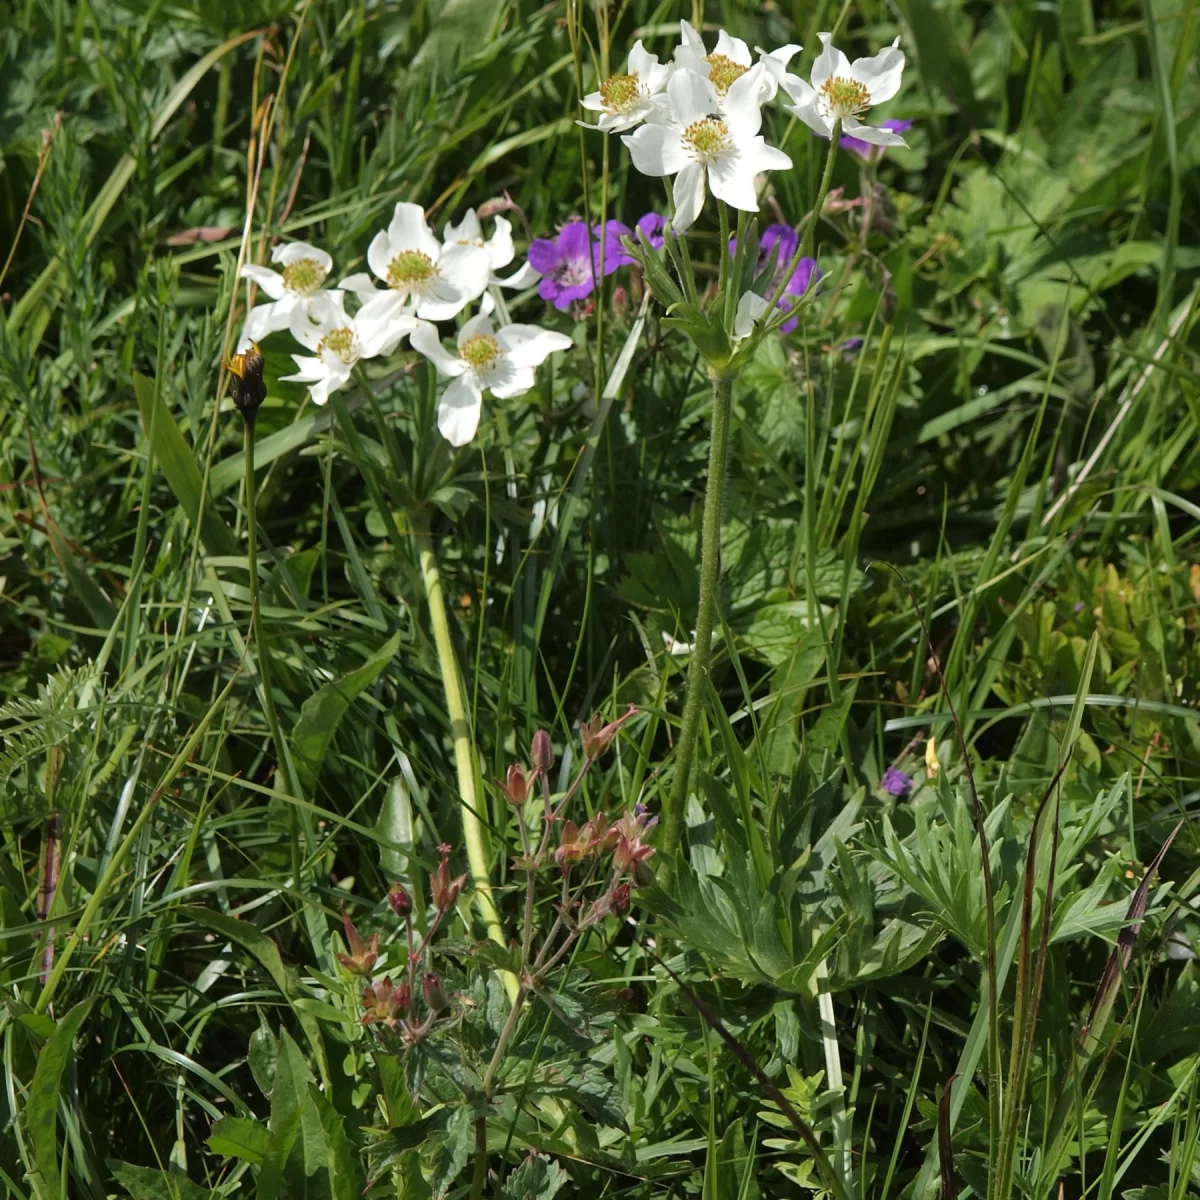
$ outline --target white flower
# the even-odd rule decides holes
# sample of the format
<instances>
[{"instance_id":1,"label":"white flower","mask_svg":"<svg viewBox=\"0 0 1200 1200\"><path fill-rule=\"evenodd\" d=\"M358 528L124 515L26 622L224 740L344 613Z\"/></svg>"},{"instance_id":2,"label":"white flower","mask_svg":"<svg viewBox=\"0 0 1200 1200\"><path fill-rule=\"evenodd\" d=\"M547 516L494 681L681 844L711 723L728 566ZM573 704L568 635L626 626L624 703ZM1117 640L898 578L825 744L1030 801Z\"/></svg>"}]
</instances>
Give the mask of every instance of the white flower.
<instances>
[{"instance_id":1,"label":"white flower","mask_svg":"<svg viewBox=\"0 0 1200 1200\"><path fill-rule=\"evenodd\" d=\"M713 85L719 98L723 99L733 84L752 69L754 62L750 50L744 41L720 30L714 51L708 53L701 36L689 22L680 20L682 42L675 50L674 59L677 67L688 70L709 80ZM787 74L786 68L792 57L801 50L801 45L789 44L769 54L759 49L759 61L765 69L760 78L758 101L760 105L772 100Z\"/></svg>"},{"instance_id":2,"label":"white flower","mask_svg":"<svg viewBox=\"0 0 1200 1200\"><path fill-rule=\"evenodd\" d=\"M414 203L398 202L388 228L379 232L369 245L367 257L372 272L387 285L387 290L377 290L368 274L360 273L344 279L340 285L358 295L365 305L359 315L371 321L391 318L407 310L426 320L445 320L457 315L473 297L481 295L488 282L488 259L474 254L450 253L439 243L426 222L422 208Z\"/></svg>"},{"instance_id":3,"label":"white flower","mask_svg":"<svg viewBox=\"0 0 1200 1200\"><path fill-rule=\"evenodd\" d=\"M585 96L581 102L585 109L602 113L595 127L608 133L619 132L631 128L655 113L661 103L662 95L672 72L671 64L660 64L656 55L647 52L639 39L630 52L626 74L611 76L602 83L599 90ZM588 127L586 122L578 122Z\"/></svg>"},{"instance_id":4,"label":"white flower","mask_svg":"<svg viewBox=\"0 0 1200 1200\"><path fill-rule=\"evenodd\" d=\"M831 137L834 123L841 119L842 133L878 146L906 146L903 137L892 131L862 124L857 118L869 108L891 99L899 90L905 60L903 51L898 49L899 39L877 55L850 63L843 53L830 45L830 33L819 33L823 48L813 65L811 86L794 76L788 76L784 85L795 104L784 107L823 137Z\"/></svg>"},{"instance_id":5,"label":"white flower","mask_svg":"<svg viewBox=\"0 0 1200 1200\"><path fill-rule=\"evenodd\" d=\"M494 219L495 227L491 238L485 242L477 213L473 208L467 210L458 226L448 223L443 231L442 260L451 276L465 281L473 290L470 300L478 299L490 284L511 288L524 288L537 281L539 275L526 264L508 278L501 278L496 271L511 264L515 256L510 221L497 215Z\"/></svg>"},{"instance_id":6,"label":"white flower","mask_svg":"<svg viewBox=\"0 0 1200 1200\"><path fill-rule=\"evenodd\" d=\"M722 102L712 82L689 70L676 71L667 87L670 106L659 123L647 123L622 139L629 148L634 165L641 173L654 176L674 175L675 231L685 232L699 215L705 197L705 174L715 195L739 210L758 211L754 177L763 170L791 168L791 159L779 149L768 146L759 133L761 118L758 96L766 69L756 65L731 83Z\"/></svg>"},{"instance_id":7,"label":"white flower","mask_svg":"<svg viewBox=\"0 0 1200 1200\"><path fill-rule=\"evenodd\" d=\"M570 337L531 325L511 324L494 332L489 316L480 314L465 323L458 334L457 354L450 354L442 347L436 327L421 322L411 336L411 345L431 361L439 374L453 379L439 401L438 426L444 437L455 447L465 445L473 438L479 423L483 392L489 389L496 398L507 399L523 395L535 385L535 369L552 352L569 348L572 344Z\"/></svg>"},{"instance_id":8,"label":"white flower","mask_svg":"<svg viewBox=\"0 0 1200 1200\"><path fill-rule=\"evenodd\" d=\"M768 311L769 306L767 298L747 290L740 298L734 321L733 336L736 341L743 340L751 334L763 314Z\"/></svg>"},{"instance_id":9,"label":"white flower","mask_svg":"<svg viewBox=\"0 0 1200 1200\"><path fill-rule=\"evenodd\" d=\"M273 302L255 306L247 316L239 342L239 348L264 338L267 334L289 328L294 310L307 311L309 302L316 296L323 294L323 285L332 268L332 259L327 252L304 242L276 245L271 254L271 261L282 265L282 272L253 264L243 265L240 276L256 283Z\"/></svg>"},{"instance_id":10,"label":"white flower","mask_svg":"<svg viewBox=\"0 0 1200 1200\"><path fill-rule=\"evenodd\" d=\"M309 384L313 402L323 406L332 394L350 382L353 368L360 360L391 353L402 338L420 324L412 316L402 315L386 320L365 318L362 310L353 319L344 312L344 292L333 291L314 298L307 311L295 309L290 329L295 338L314 353L315 357L292 355L299 372L283 379Z\"/></svg>"}]
</instances>

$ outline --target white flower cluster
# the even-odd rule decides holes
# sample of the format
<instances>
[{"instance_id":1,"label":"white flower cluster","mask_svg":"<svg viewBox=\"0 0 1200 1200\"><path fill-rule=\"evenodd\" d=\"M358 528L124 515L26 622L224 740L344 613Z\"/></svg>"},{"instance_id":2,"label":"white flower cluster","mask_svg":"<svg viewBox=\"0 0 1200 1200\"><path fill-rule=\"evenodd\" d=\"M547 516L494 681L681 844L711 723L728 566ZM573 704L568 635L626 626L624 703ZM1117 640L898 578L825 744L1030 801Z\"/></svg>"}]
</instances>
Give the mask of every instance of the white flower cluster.
<instances>
[{"instance_id":1,"label":"white flower cluster","mask_svg":"<svg viewBox=\"0 0 1200 1200\"><path fill-rule=\"evenodd\" d=\"M762 171L791 169L790 157L761 137L762 107L781 94L789 100L784 109L802 120L815 132L828 138L839 120L843 133L876 145L905 145L898 133L862 124L859 117L872 107L892 98L898 91L905 58L897 42L877 55L851 62L831 44L831 34L819 34L823 49L813 64L810 84L787 70L800 46L791 44L769 53L758 48L756 61L745 42L720 30L714 50L708 51L700 34L686 21L681 21L681 40L670 63L662 63L638 41L630 52L626 73L609 77L581 102L586 109L600 113L596 128L612 133L638 128L622 138L638 171L651 176L673 176L674 229L685 232L700 214L708 186L716 197L741 210L757 212L756 177Z\"/></svg>"},{"instance_id":2,"label":"white flower cluster","mask_svg":"<svg viewBox=\"0 0 1200 1200\"><path fill-rule=\"evenodd\" d=\"M293 355L298 371L284 379L308 384L314 403L325 404L332 393L347 385L359 361L393 353L405 337L451 382L439 402L438 428L455 447L469 443L477 429L485 389L502 399L522 395L534 385L534 370L552 351L569 348L571 338L530 325L511 324L494 332L488 315L492 307L488 286L525 287L539 277L527 267L504 279L496 273L511 264L515 256L509 221L497 215L491 238L485 241L477 214L470 209L457 225L448 224L439 243L418 204L397 202L391 223L370 242L366 261L382 288L366 273L351 275L330 290L325 287L334 263L326 252L302 241L276 247L271 256L279 271L253 265L243 267L241 276L255 282L271 301L250 310L238 348L285 328L311 355ZM452 319L474 302L481 302L481 313L465 323L459 335L456 355L445 352L433 322ZM347 291L360 302L353 316L345 310Z\"/></svg>"}]
</instances>

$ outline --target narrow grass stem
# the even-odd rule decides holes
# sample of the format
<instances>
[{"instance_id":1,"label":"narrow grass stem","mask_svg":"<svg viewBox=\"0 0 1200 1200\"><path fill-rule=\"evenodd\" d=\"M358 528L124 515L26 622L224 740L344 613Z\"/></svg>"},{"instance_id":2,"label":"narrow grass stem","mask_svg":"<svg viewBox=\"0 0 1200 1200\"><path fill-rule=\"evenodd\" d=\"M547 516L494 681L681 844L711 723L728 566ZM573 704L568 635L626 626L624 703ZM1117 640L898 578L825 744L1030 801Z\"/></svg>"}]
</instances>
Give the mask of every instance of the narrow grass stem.
<instances>
[{"instance_id":1,"label":"narrow grass stem","mask_svg":"<svg viewBox=\"0 0 1200 1200\"><path fill-rule=\"evenodd\" d=\"M675 854L679 844L691 773L712 654L712 637L715 624L720 573L720 543L729 445L734 375L719 371L710 371L713 407L708 474L703 515L700 589L696 629L687 679L684 708L673 782L664 814L663 853L663 885L668 887L673 878Z\"/></svg>"},{"instance_id":2,"label":"narrow grass stem","mask_svg":"<svg viewBox=\"0 0 1200 1200\"><path fill-rule=\"evenodd\" d=\"M418 531L415 536L453 740L455 763L459 787L459 807L469 863L474 882L476 902L490 939L501 946L506 944L490 883L487 842L476 784L475 755L461 678L451 636L438 561L428 531ZM511 1001L515 1004L519 994L518 982L510 972L502 972L502 978Z\"/></svg>"}]
</instances>

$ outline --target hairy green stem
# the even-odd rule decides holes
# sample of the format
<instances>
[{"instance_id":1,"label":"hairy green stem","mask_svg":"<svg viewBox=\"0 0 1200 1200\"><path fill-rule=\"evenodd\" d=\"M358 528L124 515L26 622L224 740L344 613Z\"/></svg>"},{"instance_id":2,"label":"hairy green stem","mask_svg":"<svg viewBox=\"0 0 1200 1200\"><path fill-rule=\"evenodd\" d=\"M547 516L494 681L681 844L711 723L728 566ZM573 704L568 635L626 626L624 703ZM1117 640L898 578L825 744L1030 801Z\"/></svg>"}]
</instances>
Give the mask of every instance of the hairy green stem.
<instances>
[{"instance_id":1,"label":"hairy green stem","mask_svg":"<svg viewBox=\"0 0 1200 1200\"><path fill-rule=\"evenodd\" d=\"M729 445L734 375L710 369L713 408L708 475L703 516L701 569L698 615L687 680L683 715L672 788L664 812L662 880L665 888L673 879L675 853L679 844L705 693L707 689L721 567L720 544Z\"/></svg>"},{"instance_id":2,"label":"hairy green stem","mask_svg":"<svg viewBox=\"0 0 1200 1200\"><path fill-rule=\"evenodd\" d=\"M452 641L438 561L428 531L414 533L427 600L451 729L459 791L459 805L469 864L474 882L476 902L490 938L501 947L506 943L491 889L486 832L481 816L476 780L475 756L462 683ZM502 972L501 976L511 1001L515 1004L519 989L517 980L511 972Z\"/></svg>"}]
</instances>

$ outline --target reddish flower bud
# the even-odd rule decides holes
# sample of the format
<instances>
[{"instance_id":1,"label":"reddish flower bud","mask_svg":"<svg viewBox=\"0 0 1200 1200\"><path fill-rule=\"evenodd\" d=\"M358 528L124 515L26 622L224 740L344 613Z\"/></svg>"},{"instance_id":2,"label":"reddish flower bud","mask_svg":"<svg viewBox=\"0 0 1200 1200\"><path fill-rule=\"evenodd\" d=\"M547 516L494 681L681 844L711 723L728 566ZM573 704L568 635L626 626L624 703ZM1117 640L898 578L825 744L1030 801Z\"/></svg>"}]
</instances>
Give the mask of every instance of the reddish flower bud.
<instances>
[{"instance_id":1,"label":"reddish flower bud","mask_svg":"<svg viewBox=\"0 0 1200 1200\"><path fill-rule=\"evenodd\" d=\"M401 883L397 882L392 885L387 894L387 901L396 915L402 918L407 917L412 911L412 898Z\"/></svg>"},{"instance_id":2,"label":"reddish flower bud","mask_svg":"<svg viewBox=\"0 0 1200 1200\"><path fill-rule=\"evenodd\" d=\"M586 837L581 837L580 832L573 821L567 819L563 826L559 847L554 852L554 860L565 873L570 866L581 861L590 849Z\"/></svg>"},{"instance_id":3,"label":"reddish flower bud","mask_svg":"<svg viewBox=\"0 0 1200 1200\"><path fill-rule=\"evenodd\" d=\"M638 711L635 705L630 705L626 713L604 726L601 722L601 718L598 713L588 722L581 724L580 733L585 757L590 760L599 759L608 749L623 724Z\"/></svg>"},{"instance_id":4,"label":"reddish flower bud","mask_svg":"<svg viewBox=\"0 0 1200 1200\"><path fill-rule=\"evenodd\" d=\"M399 1019L405 1015L411 1006L411 989L406 982L394 987L389 976L382 981L368 985L364 990L363 1002L364 1014L362 1020L363 1025L381 1024L391 1028L395 1027Z\"/></svg>"},{"instance_id":5,"label":"reddish flower bud","mask_svg":"<svg viewBox=\"0 0 1200 1200\"><path fill-rule=\"evenodd\" d=\"M529 793L530 779L519 764L514 763L509 766L502 791L509 804L518 808L524 805Z\"/></svg>"},{"instance_id":6,"label":"reddish flower bud","mask_svg":"<svg viewBox=\"0 0 1200 1200\"><path fill-rule=\"evenodd\" d=\"M451 847L443 842L438 848L441 855L441 861L437 870L430 878L432 902L439 912L445 913L454 907L467 877L466 873L454 878L450 876L448 863Z\"/></svg>"},{"instance_id":7,"label":"reddish flower bud","mask_svg":"<svg viewBox=\"0 0 1200 1200\"><path fill-rule=\"evenodd\" d=\"M368 941L364 941L348 915L343 911L342 916L346 939L349 950L348 954L337 953L336 957L345 968L355 974L365 977L369 976L378 958L378 935L373 933Z\"/></svg>"},{"instance_id":8,"label":"reddish flower bud","mask_svg":"<svg viewBox=\"0 0 1200 1200\"><path fill-rule=\"evenodd\" d=\"M624 316L628 310L629 304L629 299L628 294L623 286L619 285L613 289L612 298L612 306L615 313L619 316Z\"/></svg>"},{"instance_id":9,"label":"reddish flower bud","mask_svg":"<svg viewBox=\"0 0 1200 1200\"><path fill-rule=\"evenodd\" d=\"M436 1014L448 1007L449 1002L445 992L441 976L436 972L431 971L425 973L422 978L422 992L424 1000L430 1011Z\"/></svg>"},{"instance_id":10,"label":"reddish flower bud","mask_svg":"<svg viewBox=\"0 0 1200 1200\"><path fill-rule=\"evenodd\" d=\"M610 904L612 912L616 915L623 916L629 911L631 902L631 889L629 883L620 883L613 888L610 894Z\"/></svg>"},{"instance_id":11,"label":"reddish flower bud","mask_svg":"<svg viewBox=\"0 0 1200 1200\"><path fill-rule=\"evenodd\" d=\"M554 765L554 750L549 734L544 730L540 729L534 735L531 746L531 761L536 771L542 774L548 773Z\"/></svg>"}]
</instances>

